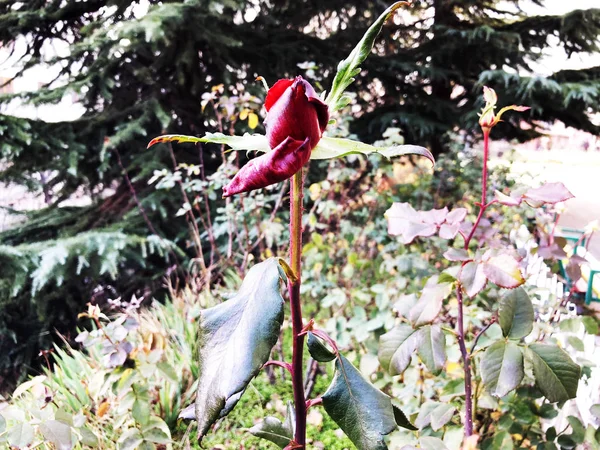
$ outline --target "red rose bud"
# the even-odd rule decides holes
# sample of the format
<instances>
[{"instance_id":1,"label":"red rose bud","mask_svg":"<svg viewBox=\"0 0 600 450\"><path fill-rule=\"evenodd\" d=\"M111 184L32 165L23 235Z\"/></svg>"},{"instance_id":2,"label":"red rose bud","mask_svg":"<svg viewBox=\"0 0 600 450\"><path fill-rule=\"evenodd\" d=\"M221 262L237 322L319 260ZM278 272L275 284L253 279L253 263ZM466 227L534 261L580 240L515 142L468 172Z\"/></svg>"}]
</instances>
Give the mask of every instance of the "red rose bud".
<instances>
[{"instance_id":1,"label":"red rose bud","mask_svg":"<svg viewBox=\"0 0 600 450\"><path fill-rule=\"evenodd\" d=\"M283 79L274 84L267 94L265 105L267 112L267 117L265 123L267 138L272 151L252 160L241 169L224 189L224 197L265 187L285 180L291 177L303 167L309 160L312 149L317 145L328 122L329 118L328 106L318 98L314 88L305 80L299 76L294 79Z\"/></svg>"},{"instance_id":2,"label":"red rose bud","mask_svg":"<svg viewBox=\"0 0 600 450\"><path fill-rule=\"evenodd\" d=\"M243 166L228 185L223 188L223 197L228 197L239 193L246 192L262 188L285 180L289 178L297 172L307 163L310 158L311 149L308 136L304 141L299 141L289 137L273 150L249 161L246 165Z\"/></svg>"}]
</instances>

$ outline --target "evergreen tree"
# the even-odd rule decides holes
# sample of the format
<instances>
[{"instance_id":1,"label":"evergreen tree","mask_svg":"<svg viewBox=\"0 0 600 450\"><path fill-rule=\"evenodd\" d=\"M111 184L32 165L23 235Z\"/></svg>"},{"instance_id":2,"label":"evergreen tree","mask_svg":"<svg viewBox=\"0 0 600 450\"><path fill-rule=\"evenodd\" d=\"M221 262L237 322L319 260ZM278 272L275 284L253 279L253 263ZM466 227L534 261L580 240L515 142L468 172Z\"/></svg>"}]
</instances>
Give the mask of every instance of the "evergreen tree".
<instances>
[{"instance_id":1,"label":"evergreen tree","mask_svg":"<svg viewBox=\"0 0 600 450\"><path fill-rule=\"evenodd\" d=\"M147 186L153 171L173 167L168 147L145 151L148 138L164 133L199 134L214 130L214 115L201 100L217 84L231 86L230 96L246 91L263 99L265 90L253 80L260 74L270 82L304 72L298 65L310 61L318 68L315 84L328 88L338 61L349 52L373 20L387 5L375 0L277 0L273 2L234 0L126 1L0 0L0 46L7 50L20 48L14 42L25 42L16 79L33 66L61 65L58 79L33 92L0 96L0 106L17 98L30 105L53 104L75 92L86 112L78 120L54 123L0 114L0 181L22 184L47 196L49 207L28 215L24 225L0 234L0 318L0 369L10 367L17 355L26 363L38 345L47 345L51 329L69 330L73 318L87 301L159 288L163 273L196 253L188 245L188 223L171 219L182 203L179 196ZM482 84L491 85L507 103L520 103L534 107L527 120L551 121L558 118L570 126L598 133L589 115L598 111L599 68L559 72L547 78L527 74L556 37L567 52L596 52L600 27L600 10L576 11L561 17L527 17L518 7L526 1L466 0L417 0L385 28L373 55L365 63L354 89L362 94L355 100L361 108L353 128L366 141L378 139L388 126L399 126L409 142L431 146L436 154L445 150L451 132L459 127L474 132ZM508 138L528 139L536 135L537 129L522 130L512 115L500 130ZM60 208L59 203L83 191L92 198L91 206ZM212 172L222 161L219 148L206 148L205 169ZM178 162L198 162L197 154L182 146L174 148ZM59 41L69 48L67 55L48 57L45 48ZM236 133L248 131L247 122L237 121ZM213 214L223 203L216 199L209 204ZM144 248L156 249L154 256L142 257Z\"/></svg>"}]
</instances>

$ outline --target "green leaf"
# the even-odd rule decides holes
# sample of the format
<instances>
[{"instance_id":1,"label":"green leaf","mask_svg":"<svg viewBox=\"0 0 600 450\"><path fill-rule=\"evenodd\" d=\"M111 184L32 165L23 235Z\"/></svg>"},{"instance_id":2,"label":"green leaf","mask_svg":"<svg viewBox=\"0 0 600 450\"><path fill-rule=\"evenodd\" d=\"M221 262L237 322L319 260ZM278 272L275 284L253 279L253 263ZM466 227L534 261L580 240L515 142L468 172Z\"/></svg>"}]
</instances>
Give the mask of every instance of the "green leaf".
<instances>
[{"instance_id":1,"label":"green leaf","mask_svg":"<svg viewBox=\"0 0 600 450\"><path fill-rule=\"evenodd\" d=\"M441 403L432 401L427 401L423 404L422 404L415 421L415 425L421 430L427 426L431 424L431 414Z\"/></svg>"},{"instance_id":2,"label":"green leaf","mask_svg":"<svg viewBox=\"0 0 600 450\"><path fill-rule=\"evenodd\" d=\"M572 346L575 350L582 352L585 351L585 347L583 341L577 337L575 336L567 336L567 343Z\"/></svg>"},{"instance_id":3,"label":"green leaf","mask_svg":"<svg viewBox=\"0 0 600 450\"><path fill-rule=\"evenodd\" d=\"M157 363L157 367L169 380L170 381L174 383L178 383L178 378L179 378L175 370L168 362L164 361Z\"/></svg>"},{"instance_id":4,"label":"green leaf","mask_svg":"<svg viewBox=\"0 0 600 450\"><path fill-rule=\"evenodd\" d=\"M132 405L132 415L135 421L141 425L146 425L150 417L150 399L147 388L134 384L132 387L132 393L135 398Z\"/></svg>"},{"instance_id":5,"label":"green leaf","mask_svg":"<svg viewBox=\"0 0 600 450\"><path fill-rule=\"evenodd\" d=\"M313 359L319 362L328 362L333 360L336 356L333 352L328 349L323 342L312 333L309 332L307 342L308 349L310 354Z\"/></svg>"},{"instance_id":6,"label":"green leaf","mask_svg":"<svg viewBox=\"0 0 600 450\"><path fill-rule=\"evenodd\" d=\"M514 444L511 436L508 431L503 430L495 433L492 443L491 447L495 450L514 450Z\"/></svg>"},{"instance_id":7,"label":"green leaf","mask_svg":"<svg viewBox=\"0 0 600 450\"><path fill-rule=\"evenodd\" d=\"M283 423L277 418L268 416L262 421L248 430L253 435L270 441L282 448L285 448L293 438L295 428L294 411L293 406L290 401L287 406L287 415L285 420Z\"/></svg>"},{"instance_id":8,"label":"green leaf","mask_svg":"<svg viewBox=\"0 0 600 450\"><path fill-rule=\"evenodd\" d=\"M595 404L590 407L590 412L596 419L600 419L600 404Z\"/></svg>"},{"instance_id":9,"label":"green leaf","mask_svg":"<svg viewBox=\"0 0 600 450\"><path fill-rule=\"evenodd\" d=\"M555 440L557 436L557 433L555 427L551 426L553 427L549 427L546 431L546 440L547 440L551 442Z\"/></svg>"},{"instance_id":10,"label":"green leaf","mask_svg":"<svg viewBox=\"0 0 600 450\"><path fill-rule=\"evenodd\" d=\"M440 430L445 424L451 420L454 415L456 409L454 406L447 404L440 404L431 412L430 419L430 425L433 430L436 431Z\"/></svg>"},{"instance_id":11,"label":"green leaf","mask_svg":"<svg viewBox=\"0 0 600 450\"><path fill-rule=\"evenodd\" d=\"M587 333L592 335L596 335L600 333L600 328L597 321L593 317L589 316L585 316L581 318L581 319Z\"/></svg>"},{"instance_id":12,"label":"green leaf","mask_svg":"<svg viewBox=\"0 0 600 450\"><path fill-rule=\"evenodd\" d=\"M10 427L8 431L8 441L9 445L19 448L24 448L30 444L33 440L34 436L34 429L29 423L25 422L17 422L14 426Z\"/></svg>"},{"instance_id":13,"label":"green leaf","mask_svg":"<svg viewBox=\"0 0 600 450\"><path fill-rule=\"evenodd\" d=\"M389 147L377 147L357 141L341 138L322 137L318 144L312 151L310 159L315 160L338 158L354 154L362 154L364 155L377 154L381 155L389 159L393 157L397 157L407 155L417 155L426 157L434 164L435 160L430 152L424 147L413 145L397 145Z\"/></svg>"},{"instance_id":14,"label":"green leaf","mask_svg":"<svg viewBox=\"0 0 600 450\"><path fill-rule=\"evenodd\" d=\"M487 283L487 279L484 273L482 264L471 261L465 264L460 270L459 277L460 282L467 295L471 298L475 297L483 289Z\"/></svg>"},{"instance_id":15,"label":"green leaf","mask_svg":"<svg viewBox=\"0 0 600 450\"><path fill-rule=\"evenodd\" d=\"M415 328L431 323L438 315L442 307L443 300L452 292L452 283L445 283L443 284L435 284L432 286L427 286L422 290L422 294L418 301L411 309L409 313L409 319Z\"/></svg>"},{"instance_id":16,"label":"green leaf","mask_svg":"<svg viewBox=\"0 0 600 450\"><path fill-rule=\"evenodd\" d=\"M525 337L531 333L535 317L532 303L526 291L522 288L518 288L509 292L500 299L498 314L498 320L503 332L504 336L510 339L520 339Z\"/></svg>"},{"instance_id":17,"label":"green leaf","mask_svg":"<svg viewBox=\"0 0 600 450\"><path fill-rule=\"evenodd\" d=\"M385 23L400 6L408 4L405 2L396 2L384 11L379 17L371 26L347 58L339 63L332 87L325 101L329 106L331 112L337 111L348 104L348 98L342 96L347 87L354 81L354 77L361 72L359 65L368 57L373 47L376 38Z\"/></svg>"},{"instance_id":18,"label":"green leaf","mask_svg":"<svg viewBox=\"0 0 600 450\"><path fill-rule=\"evenodd\" d=\"M325 410L350 439L359 450L387 450L387 446L383 437L397 428L396 415L390 397L380 391L362 377L359 371L343 356L339 355L335 363L335 374L330 386L322 397Z\"/></svg>"},{"instance_id":19,"label":"green leaf","mask_svg":"<svg viewBox=\"0 0 600 450\"><path fill-rule=\"evenodd\" d=\"M144 441L140 432L137 428L130 428L122 434L122 435L119 439L119 450L137 450Z\"/></svg>"},{"instance_id":20,"label":"green leaf","mask_svg":"<svg viewBox=\"0 0 600 450\"><path fill-rule=\"evenodd\" d=\"M419 429L416 426L412 424L408 418L400 408L394 405L393 404L394 413L394 417L397 425L408 430L415 431Z\"/></svg>"},{"instance_id":21,"label":"green leaf","mask_svg":"<svg viewBox=\"0 0 600 450\"><path fill-rule=\"evenodd\" d=\"M384 334L380 337L378 356L380 362L383 368L391 375L398 375L404 372L410 363L412 355L420 343L422 336L408 324L400 324L388 332Z\"/></svg>"},{"instance_id":22,"label":"green leaf","mask_svg":"<svg viewBox=\"0 0 600 450\"><path fill-rule=\"evenodd\" d=\"M551 402L562 402L567 400L576 396L578 383L580 377L581 371L580 367L572 361L568 354L557 346L553 345L539 344L535 343L528 346L529 352L528 352L533 364L533 372L535 377L536 383L546 398Z\"/></svg>"},{"instance_id":23,"label":"green leaf","mask_svg":"<svg viewBox=\"0 0 600 450\"><path fill-rule=\"evenodd\" d=\"M571 426L572 430L571 437L575 442L579 444L583 443L585 435L585 428L581 422L577 417L573 416L567 416L567 420Z\"/></svg>"},{"instance_id":24,"label":"green leaf","mask_svg":"<svg viewBox=\"0 0 600 450\"><path fill-rule=\"evenodd\" d=\"M503 397L518 386L524 377L524 367L523 354L520 348L514 342L501 340L494 343L487 349L482 358L481 367L481 373L483 382L491 394L498 397Z\"/></svg>"},{"instance_id":25,"label":"green leaf","mask_svg":"<svg viewBox=\"0 0 600 450\"><path fill-rule=\"evenodd\" d=\"M560 330L566 332L577 333L581 327L582 323L581 319L578 317L574 317L576 318L570 318L562 320L559 324Z\"/></svg>"},{"instance_id":26,"label":"green leaf","mask_svg":"<svg viewBox=\"0 0 600 450\"><path fill-rule=\"evenodd\" d=\"M498 286L504 288L512 289L522 285L525 281L519 268L518 263L511 255L505 254L499 254L498 256L493 256L483 263L483 271L487 279Z\"/></svg>"},{"instance_id":27,"label":"green leaf","mask_svg":"<svg viewBox=\"0 0 600 450\"><path fill-rule=\"evenodd\" d=\"M99 442L98 438L91 430L86 427L84 427L79 429L79 431L81 435L81 443L89 447L94 447L98 446Z\"/></svg>"},{"instance_id":28,"label":"green leaf","mask_svg":"<svg viewBox=\"0 0 600 450\"><path fill-rule=\"evenodd\" d=\"M214 307L201 312L199 320L199 377L195 408L199 439L203 437L211 426L217 419L226 415L233 409L249 384L269 358L270 353L278 338L283 318L283 299L279 290L279 266L276 258L271 258L252 267L248 272L238 293L231 299Z\"/></svg>"},{"instance_id":29,"label":"green leaf","mask_svg":"<svg viewBox=\"0 0 600 450\"><path fill-rule=\"evenodd\" d=\"M173 442L170 436L162 430L157 428L152 428L147 430L143 431L143 437L145 441L160 444L168 444Z\"/></svg>"},{"instance_id":30,"label":"green leaf","mask_svg":"<svg viewBox=\"0 0 600 450\"><path fill-rule=\"evenodd\" d=\"M39 424L39 429L47 441L53 443L57 450L69 450L73 447L71 427L65 423L54 420L49 420Z\"/></svg>"},{"instance_id":31,"label":"green leaf","mask_svg":"<svg viewBox=\"0 0 600 450\"><path fill-rule=\"evenodd\" d=\"M426 450L448 450L447 446L446 446L442 440L436 437L432 436L424 436L419 439L421 449Z\"/></svg>"},{"instance_id":32,"label":"green leaf","mask_svg":"<svg viewBox=\"0 0 600 450\"><path fill-rule=\"evenodd\" d=\"M419 331L420 337L418 344L417 352L420 358L432 374L438 374L444 367L446 360L445 336L440 326L441 325L434 325L422 327Z\"/></svg>"},{"instance_id":33,"label":"green leaf","mask_svg":"<svg viewBox=\"0 0 600 450\"><path fill-rule=\"evenodd\" d=\"M271 150L266 136L258 134L251 135L247 133L242 136L229 136L222 133L206 133L204 137L198 137L182 135L165 135L157 137L151 140L147 147L148 148L158 143L174 142L179 143L212 143L226 145L234 150L241 151L254 151L267 152Z\"/></svg>"}]
</instances>

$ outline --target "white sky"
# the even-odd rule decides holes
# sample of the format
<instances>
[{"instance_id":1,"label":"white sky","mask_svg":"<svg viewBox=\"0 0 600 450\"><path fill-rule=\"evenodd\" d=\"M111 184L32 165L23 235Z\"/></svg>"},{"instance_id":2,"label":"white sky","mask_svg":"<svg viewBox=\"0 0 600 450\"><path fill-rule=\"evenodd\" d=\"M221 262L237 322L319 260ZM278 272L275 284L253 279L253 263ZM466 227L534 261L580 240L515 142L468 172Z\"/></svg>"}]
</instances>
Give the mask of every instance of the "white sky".
<instances>
[{"instance_id":1,"label":"white sky","mask_svg":"<svg viewBox=\"0 0 600 450\"><path fill-rule=\"evenodd\" d=\"M568 56L557 44L557 47L550 47L544 50L546 57L532 68L536 73L542 75L548 75L559 70L568 69L578 69L600 65L600 54L590 55L575 55ZM75 119L81 115L84 110L78 105L73 105L72 98L65 98L60 104L41 108L24 107L16 104L1 108L3 113L15 113L22 116L36 117L50 121ZM564 14L573 10L600 7L600 0L546 0L543 8L524 2L523 7L528 14L535 15L539 14L546 15ZM40 82L51 80L57 74L57 68L43 68L37 67L28 71L25 77L15 82L14 87L16 92L22 91L35 90ZM0 48L0 76L8 77L14 74L16 70L10 59L6 61L6 49ZM67 50L64 44L58 48L47 49L52 53L61 53ZM23 42L17 41L18 46L23 46ZM143 14L145 10L143 8L139 10Z\"/></svg>"},{"instance_id":2,"label":"white sky","mask_svg":"<svg viewBox=\"0 0 600 450\"><path fill-rule=\"evenodd\" d=\"M580 69L600 65L600 53L593 55L582 55L574 54L569 57L561 48L548 48L545 52L548 56L533 68L542 75L548 75L559 70L574 69ZM581 9L600 8L600 0L546 0L543 8L532 4L522 7L526 12L535 15L555 15L564 14L574 10Z\"/></svg>"}]
</instances>

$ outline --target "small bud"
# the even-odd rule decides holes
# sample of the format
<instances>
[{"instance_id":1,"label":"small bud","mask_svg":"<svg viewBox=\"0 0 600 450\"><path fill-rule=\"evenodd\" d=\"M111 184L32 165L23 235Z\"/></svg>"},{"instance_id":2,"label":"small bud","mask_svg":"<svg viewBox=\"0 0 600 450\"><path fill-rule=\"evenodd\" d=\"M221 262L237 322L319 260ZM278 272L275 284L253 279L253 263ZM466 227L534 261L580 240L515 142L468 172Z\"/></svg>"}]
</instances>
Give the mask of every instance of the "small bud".
<instances>
[{"instance_id":1,"label":"small bud","mask_svg":"<svg viewBox=\"0 0 600 450\"><path fill-rule=\"evenodd\" d=\"M497 95L493 89L486 86L484 86L483 89L484 93L483 95L486 102L486 107L489 106L495 106L497 102Z\"/></svg>"}]
</instances>

